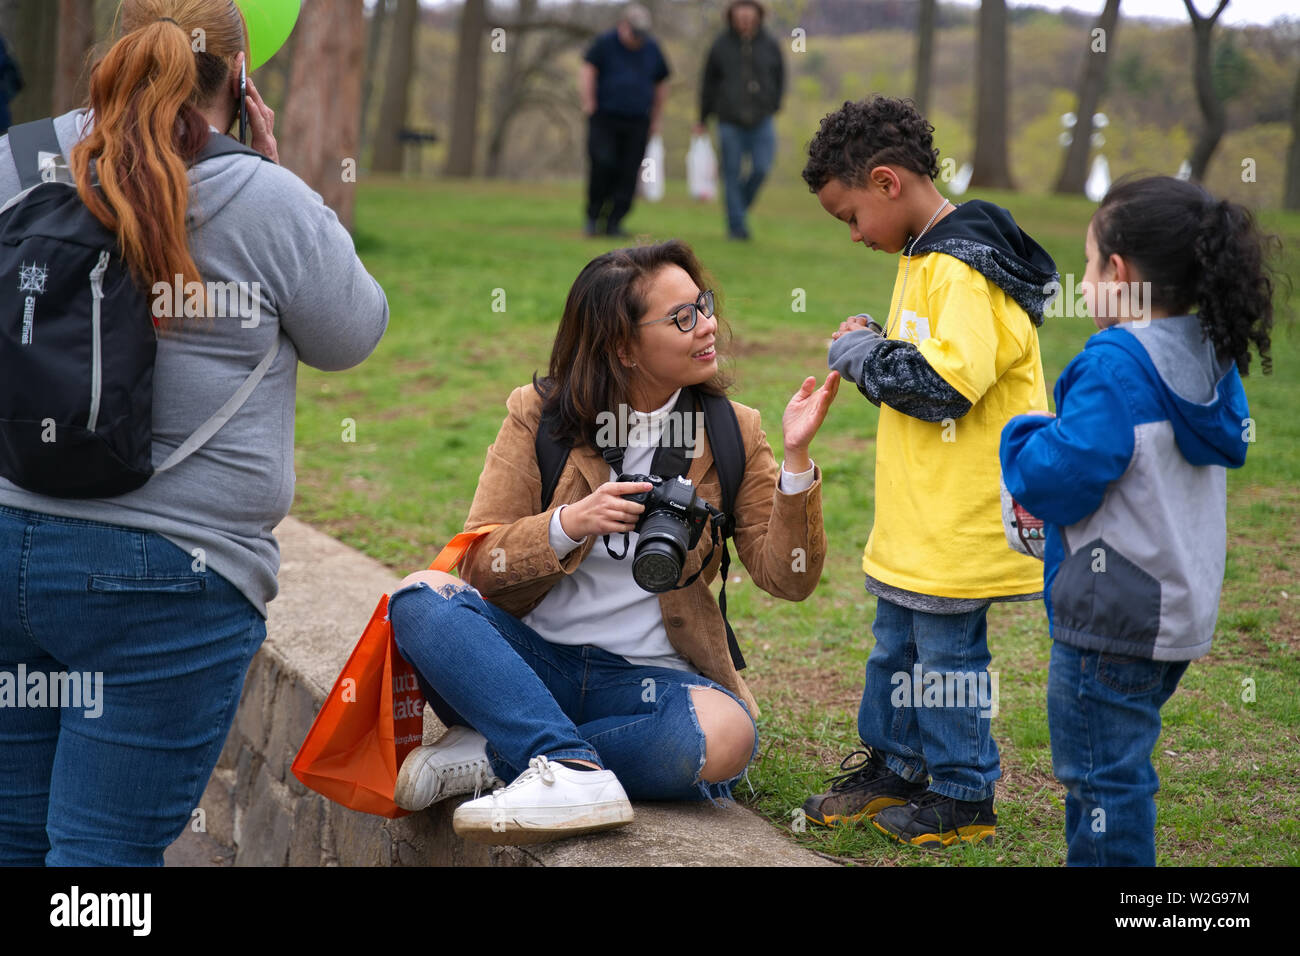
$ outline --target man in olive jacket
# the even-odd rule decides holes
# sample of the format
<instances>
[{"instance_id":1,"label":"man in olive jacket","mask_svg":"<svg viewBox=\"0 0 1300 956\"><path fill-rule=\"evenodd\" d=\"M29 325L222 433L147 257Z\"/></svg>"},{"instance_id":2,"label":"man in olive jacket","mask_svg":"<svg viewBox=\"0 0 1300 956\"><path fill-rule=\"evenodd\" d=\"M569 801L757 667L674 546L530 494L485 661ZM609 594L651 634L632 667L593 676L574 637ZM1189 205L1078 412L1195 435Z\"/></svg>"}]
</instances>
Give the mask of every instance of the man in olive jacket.
<instances>
[{"instance_id":1,"label":"man in olive jacket","mask_svg":"<svg viewBox=\"0 0 1300 956\"><path fill-rule=\"evenodd\" d=\"M695 131L702 134L711 115L717 115L729 237L736 239L750 238L745 216L772 164L776 147L772 115L779 110L784 88L784 63L777 41L762 26L765 11L757 0L737 0L728 6L725 17L727 27L715 40L708 55L701 82L700 118ZM741 166L746 153L750 163L749 175L741 177Z\"/></svg>"}]
</instances>

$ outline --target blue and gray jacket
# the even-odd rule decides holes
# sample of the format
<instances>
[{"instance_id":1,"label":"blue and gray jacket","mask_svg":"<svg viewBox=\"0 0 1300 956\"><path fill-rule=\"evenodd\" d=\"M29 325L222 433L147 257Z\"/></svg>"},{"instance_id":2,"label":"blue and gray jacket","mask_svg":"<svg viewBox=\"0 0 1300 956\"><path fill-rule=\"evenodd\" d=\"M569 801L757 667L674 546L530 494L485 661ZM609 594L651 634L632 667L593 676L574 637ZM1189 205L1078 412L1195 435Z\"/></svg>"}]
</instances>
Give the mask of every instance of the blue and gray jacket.
<instances>
[{"instance_id":1,"label":"blue and gray jacket","mask_svg":"<svg viewBox=\"0 0 1300 956\"><path fill-rule=\"evenodd\" d=\"M1216 623L1226 552L1226 468L1243 466L1253 428L1241 379L1232 360L1219 360L1194 315L1117 325L1095 334L1066 368L1055 386L1056 418L1029 415L1013 417L1003 429L1000 452L1004 481L1012 497L1047 524L1044 595L1052 638L1080 648L1156 660L1190 660L1208 652Z\"/></svg>"}]
</instances>

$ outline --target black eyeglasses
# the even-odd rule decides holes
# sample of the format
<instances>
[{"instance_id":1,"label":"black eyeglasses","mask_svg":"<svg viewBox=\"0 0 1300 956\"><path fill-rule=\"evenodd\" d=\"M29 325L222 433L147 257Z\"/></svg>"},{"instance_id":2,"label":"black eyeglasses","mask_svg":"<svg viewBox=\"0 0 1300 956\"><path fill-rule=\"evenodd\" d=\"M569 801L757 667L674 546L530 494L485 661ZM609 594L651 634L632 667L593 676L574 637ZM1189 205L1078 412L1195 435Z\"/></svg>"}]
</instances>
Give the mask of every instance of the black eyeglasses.
<instances>
[{"instance_id":1,"label":"black eyeglasses","mask_svg":"<svg viewBox=\"0 0 1300 956\"><path fill-rule=\"evenodd\" d=\"M675 323L678 329L683 332L689 332L693 330L701 313L706 317L712 317L714 313L714 294L712 290L704 290L694 303L681 306L678 310L669 316L640 323L643 326L671 321Z\"/></svg>"}]
</instances>

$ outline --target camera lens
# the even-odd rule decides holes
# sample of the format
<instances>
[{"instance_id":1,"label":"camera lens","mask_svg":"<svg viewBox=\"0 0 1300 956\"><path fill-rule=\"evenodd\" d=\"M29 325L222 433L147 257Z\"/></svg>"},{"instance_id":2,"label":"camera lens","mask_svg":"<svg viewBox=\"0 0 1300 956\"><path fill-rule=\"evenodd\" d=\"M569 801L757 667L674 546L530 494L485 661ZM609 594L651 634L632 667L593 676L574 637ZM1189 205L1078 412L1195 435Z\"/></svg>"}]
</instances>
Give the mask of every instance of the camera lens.
<instances>
[{"instance_id":1,"label":"camera lens","mask_svg":"<svg viewBox=\"0 0 1300 956\"><path fill-rule=\"evenodd\" d=\"M668 512L660 511L651 514L645 518L641 527L632 568L634 579L642 589L656 593L672 590L681 575L689 537L689 530L683 522Z\"/></svg>"}]
</instances>

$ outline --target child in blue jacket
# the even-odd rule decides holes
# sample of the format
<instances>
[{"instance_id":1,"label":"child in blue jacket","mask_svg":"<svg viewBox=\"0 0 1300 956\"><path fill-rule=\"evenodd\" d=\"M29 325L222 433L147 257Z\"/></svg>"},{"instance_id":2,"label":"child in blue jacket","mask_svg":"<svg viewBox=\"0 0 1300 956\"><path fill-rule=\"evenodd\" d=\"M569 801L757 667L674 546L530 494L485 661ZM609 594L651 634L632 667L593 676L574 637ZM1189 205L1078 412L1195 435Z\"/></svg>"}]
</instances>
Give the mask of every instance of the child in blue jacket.
<instances>
[{"instance_id":1,"label":"child in blue jacket","mask_svg":"<svg viewBox=\"0 0 1300 956\"><path fill-rule=\"evenodd\" d=\"M1000 455L1006 487L1015 500L1046 524L1044 597L1052 640L1047 705L1055 774L1067 789L1066 826L1069 865L1154 865L1155 794L1159 783L1150 758L1160 732L1160 708L1173 693L1189 661L1208 652L1216 622L1226 551L1226 468L1241 467L1254 433L1240 376L1248 371L1252 342L1268 373L1273 284L1265 264L1266 244L1247 209L1216 200L1197 185L1162 176L1118 183L1102 201L1087 231L1083 296L1099 330L1066 368L1055 386L1056 415L1017 415L1003 429Z\"/></svg>"}]
</instances>

